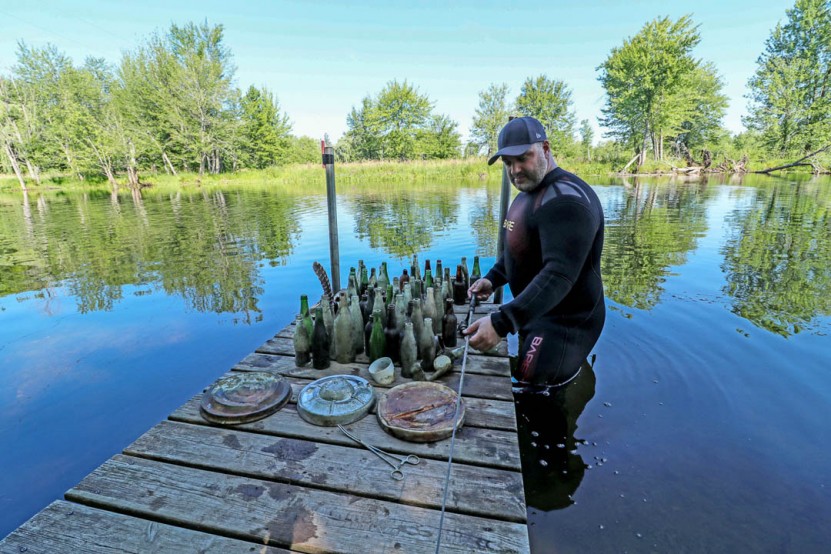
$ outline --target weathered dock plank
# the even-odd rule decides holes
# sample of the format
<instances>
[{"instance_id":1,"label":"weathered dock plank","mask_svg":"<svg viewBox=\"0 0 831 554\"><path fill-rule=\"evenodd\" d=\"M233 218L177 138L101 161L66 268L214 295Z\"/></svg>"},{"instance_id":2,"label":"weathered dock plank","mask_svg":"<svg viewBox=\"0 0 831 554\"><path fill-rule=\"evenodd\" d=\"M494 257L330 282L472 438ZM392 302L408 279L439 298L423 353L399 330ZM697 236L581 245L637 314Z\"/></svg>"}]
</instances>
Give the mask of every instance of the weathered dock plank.
<instances>
[{"instance_id":1,"label":"weathered dock plank","mask_svg":"<svg viewBox=\"0 0 831 554\"><path fill-rule=\"evenodd\" d=\"M138 515L174 525L187 525L199 530L304 552L364 553L398 551L412 553L435 551L439 519L439 511L392 502L225 474L119 455L101 466L67 493L67 499L92 506ZM445 517L442 552L528 552L529 546L526 525L449 512Z\"/></svg>"},{"instance_id":2,"label":"weathered dock plank","mask_svg":"<svg viewBox=\"0 0 831 554\"><path fill-rule=\"evenodd\" d=\"M281 438L228 429L218 429L169 421L160 423L127 448L124 453L167 462L334 491L342 490L354 494L432 508L441 508L446 462L424 459L419 464L404 466L406 479L398 481L391 479L391 468L373 454L355 444L354 448L289 438ZM457 464L453 468L453 477L448 498L448 510L510 521L523 522L526 517L521 474L517 472Z\"/></svg>"},{"instance_id":3,"label":"weathered dock plank","mask_svg":"<svg viewBox=\"0 0 831 554\"><path fill-rule=\"evenodd\" d=\"M502 468L521 471L516 432L463 426L457 433L453 456L454 462L477 464L486 467ZM262 420L236 426L234 428L270 435L311 440L326 443L352 446L353 442L335 427L321 427L306 422L299 417L294 404L287 404L282 410ZM382 430L374 417L369 416L349 425L364 441L389 451L404 454L411 453L427 459L447 460L451 441L447 440L432 443L412 443L395 438ZM211 425L200 416L198 399L194 399L178 409L170 416L170 420L203 425Z\"/></svg>"},{"instance_id":4,"label":"weathered dock plank","mask_svg":"<svg viewBox=\"0 0 831 554\"><path fill-rule=\"evenodd\" d=\"M280 548L224 537L81 505L64 501L55 501L0 542L0 554L57 554L61 553L110 554L118 553L133 554L159 553L250 554L284 554L292 551Z\"/></svg>"}]
</instances>

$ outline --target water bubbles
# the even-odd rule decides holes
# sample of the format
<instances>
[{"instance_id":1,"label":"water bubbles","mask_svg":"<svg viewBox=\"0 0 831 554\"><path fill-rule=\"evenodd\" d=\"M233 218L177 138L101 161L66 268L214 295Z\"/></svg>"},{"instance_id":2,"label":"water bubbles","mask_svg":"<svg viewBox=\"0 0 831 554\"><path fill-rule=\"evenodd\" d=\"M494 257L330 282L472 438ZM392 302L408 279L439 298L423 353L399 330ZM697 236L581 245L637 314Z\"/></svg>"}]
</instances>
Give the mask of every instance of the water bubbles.
<instances>
[{"instance_id":1,"label":"water bubbles","mask_svg":"<svg viewBox=\"0 0 831 554\"><path fill-rule=\"evenodd\" d=\"M535 431L532 431L531 434L531 436L536 438L537 437L539 436L539 433Z\"/></svg>"},{"instance_id":2,"label":"water bubbles","mask_svg":"<svg viewBox=\"0 0 831 554\"><path fill-rule=\"evenodd\" d=\"M613 475L618 475L621 473L617 470L616 469L613 473L615 474Z\"/></svg>"},{"instance_id":3,"label":"water bubbles","mask_svg":"<svg viewBox=\"0 0 831 554\"><path fill-rule=\"evenodd\" d=\"M604 402L604 406L607 407L612 407L612 403L610 402Z\"/></svg>"},{"instance_id":4,"label":"water bubbles","mask_svg":"<svg viewBox=\"0 0 831 554\"><path fill-rule=\"evenodd\" d=\"M542 446L544 447L543 448L547 450L551 447L547 444L546 444Z\"/></svg>"},{"instance_id":5,"label":"water bubbles","mask_svg":"<svg viewBox=\"0 0 831 554\"><path fill-rule=\"evenodd\" d=\"M545 460L540 460L539 463L542 467L546 467L548 466L548 462Z\"/></svg>"},{"instance_id":6,"label":"water bubbles","mask_svg":"<svg viewBox=\"0 0 831 554\"><path fill-rule=\"evenodd\" d=\"M625 496L622 492L619 496L621 498L625 498Z\"/></svg>"},{"instance_id":7,"label":"water bubbles","mask_svg":"<svg viewBox=\"0 0 831 554\"><path fill-rule=\"evenodd\" d=\"M641 538L643 538L643 535L640 533L635 533L636 537L640 539Z\"/></svg>"},{"instance_id":8,"label":"water bubbles","mask_svg":"<svg viewBox=\"0 0 831 554\"><path fill-rule=\"evenodd\" d=\"M559 449L563 449L567 446L566 445L562 443L559 443L555 446Z\"/></svg>"},{"instance_id":9,"label":"water bubbles","mask_svg":"<svg viewBox=\"0 0 831 554\"><path fill-rule=\"evenodd\" d=\"M600 523L599 528L601 530L605 529L605 527L602 523L601 525Z\"/></svg>"},{"instance_id":10,"label":"water bubbles","mask_svg":"<svg viewBox=\"0 0 831 554\"><path fill-rule=\"evenodd\" d=\"M536 442L532 442L530 443L531 447L537 448L535 447L537 447L537 443Z\"/></svg>"}]
</instances>

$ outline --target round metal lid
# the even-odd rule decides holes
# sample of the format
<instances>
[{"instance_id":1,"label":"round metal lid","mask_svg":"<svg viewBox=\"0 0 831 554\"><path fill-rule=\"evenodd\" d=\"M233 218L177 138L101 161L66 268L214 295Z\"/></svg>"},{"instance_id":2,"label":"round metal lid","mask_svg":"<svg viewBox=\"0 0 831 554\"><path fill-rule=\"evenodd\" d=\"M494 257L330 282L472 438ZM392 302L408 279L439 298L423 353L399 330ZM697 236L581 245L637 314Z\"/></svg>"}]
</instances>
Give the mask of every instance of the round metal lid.
<instances>
[{"instance_id":1,"label":"round metal lid","mask_svg":"<svg viewBox=\"0 0 831 554\"><path fill-rule=\"evenodd\" d=\"M360 419L366 415L374 404L375 396L372 386L364 379L358 376L342 375L334 375L319 379L305 386L299 393L297 403L297 411L303 419L312 424L324 426L332 426L351 423Z\"/></svg>"},{"instance_id":2,"label":"round metal lid","mask_svg":"<svg viewBox=\"0 0 831 554\"><path fill-rule=\"evenodd\" d=\"M381 427L390 434L400 439L415 442L432 442L449 438L452 434L454 427L458 429L462 426L465 414L465 400L460 401L458 414L456 411L457 392L447 386L433 382L410 382L391 388L379 401L376 412Z\"/></svg>"},{"instance_id":3,"label":"round metal lid","mask_svg":"<svg viewBox=\"0 0 831 554\"><path fill-rule=\"evenodd\" d=\"M251 422L265 417L277 411L287 403L291 395L291 386L279 375L267 372L258 371L254 372L240 372L218 380L206 390L202 397L200 411L203 417L210 422L222 424L237 424Z\"/></svg>"}]
</instances>

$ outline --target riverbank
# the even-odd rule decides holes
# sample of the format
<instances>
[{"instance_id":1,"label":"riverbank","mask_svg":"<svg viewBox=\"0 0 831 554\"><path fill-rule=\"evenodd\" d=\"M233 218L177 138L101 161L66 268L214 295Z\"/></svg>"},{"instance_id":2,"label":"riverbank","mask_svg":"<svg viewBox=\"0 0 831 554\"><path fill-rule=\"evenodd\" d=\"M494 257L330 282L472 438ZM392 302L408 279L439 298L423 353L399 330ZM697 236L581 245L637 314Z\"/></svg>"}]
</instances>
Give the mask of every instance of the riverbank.
<instances>
[{"instance_id":1,"label":"riverbank","mask_svg":"<svg viewBox=\"0 0 831 554\"><path fill-rule=\"evenodd\" d=\"M425 183L450 182L470 185L483 182L498 182L501 178L502 164L488 165L484 157L462 159L396 162L392 161L372 161L336 164L336 178L338 189L353 190L385 184L418 187ZM180 173L176 174L140 172L140 181L147 186L169 188L220 185L283 185L289 188L317 183L325 184L321 164L292 164L257 170L246 170L216 174ZM642 176L656 176L689 175L682 169L687 166L683 159L649 160L636 171L623 174L617 173L623 165L619 160L597 161L564 158L557 161L561 166L583 177ZM27 187L31 190L58 189L111 188L106 179L88 179L83 181L56 173L42 175L40 186L27 179ZM745 166L746 172L755 172L789 163L784 159L752 159ZM21 186L14 175L0 175L0 191L19 191ZM811 167L789 168L788 173L811 174ZM724 174L732 171L716 171L712 168L693 173L699 176L715 173ZM119 185L126 187L126 177L119 178ZM824 168L831 164L831 160L820 160Z\"/></svg>"}]
</instances>

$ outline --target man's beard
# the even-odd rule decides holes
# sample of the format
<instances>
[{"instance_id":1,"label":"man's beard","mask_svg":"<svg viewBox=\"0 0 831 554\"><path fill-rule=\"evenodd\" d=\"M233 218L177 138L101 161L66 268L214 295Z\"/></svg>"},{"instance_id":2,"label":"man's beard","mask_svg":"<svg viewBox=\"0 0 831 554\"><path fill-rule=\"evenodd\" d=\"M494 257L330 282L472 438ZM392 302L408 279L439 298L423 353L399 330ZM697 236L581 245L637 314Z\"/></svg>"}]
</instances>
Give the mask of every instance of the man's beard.
<instances>
[{"instance_id":1,"label":"man's beard","mask_svg":"<svg viewBox=\"0 0 831 554\"><path fill-rule=\"evenodd\" d=\"M510 175L512 184L519 190L523 192L531 192L541 183L547 173L548 166L546 158L544 154L540 153L538 164L531 170L527 172L523 172L525 179L519 185L513 175Z\"/></svg>"}]
</instances>

